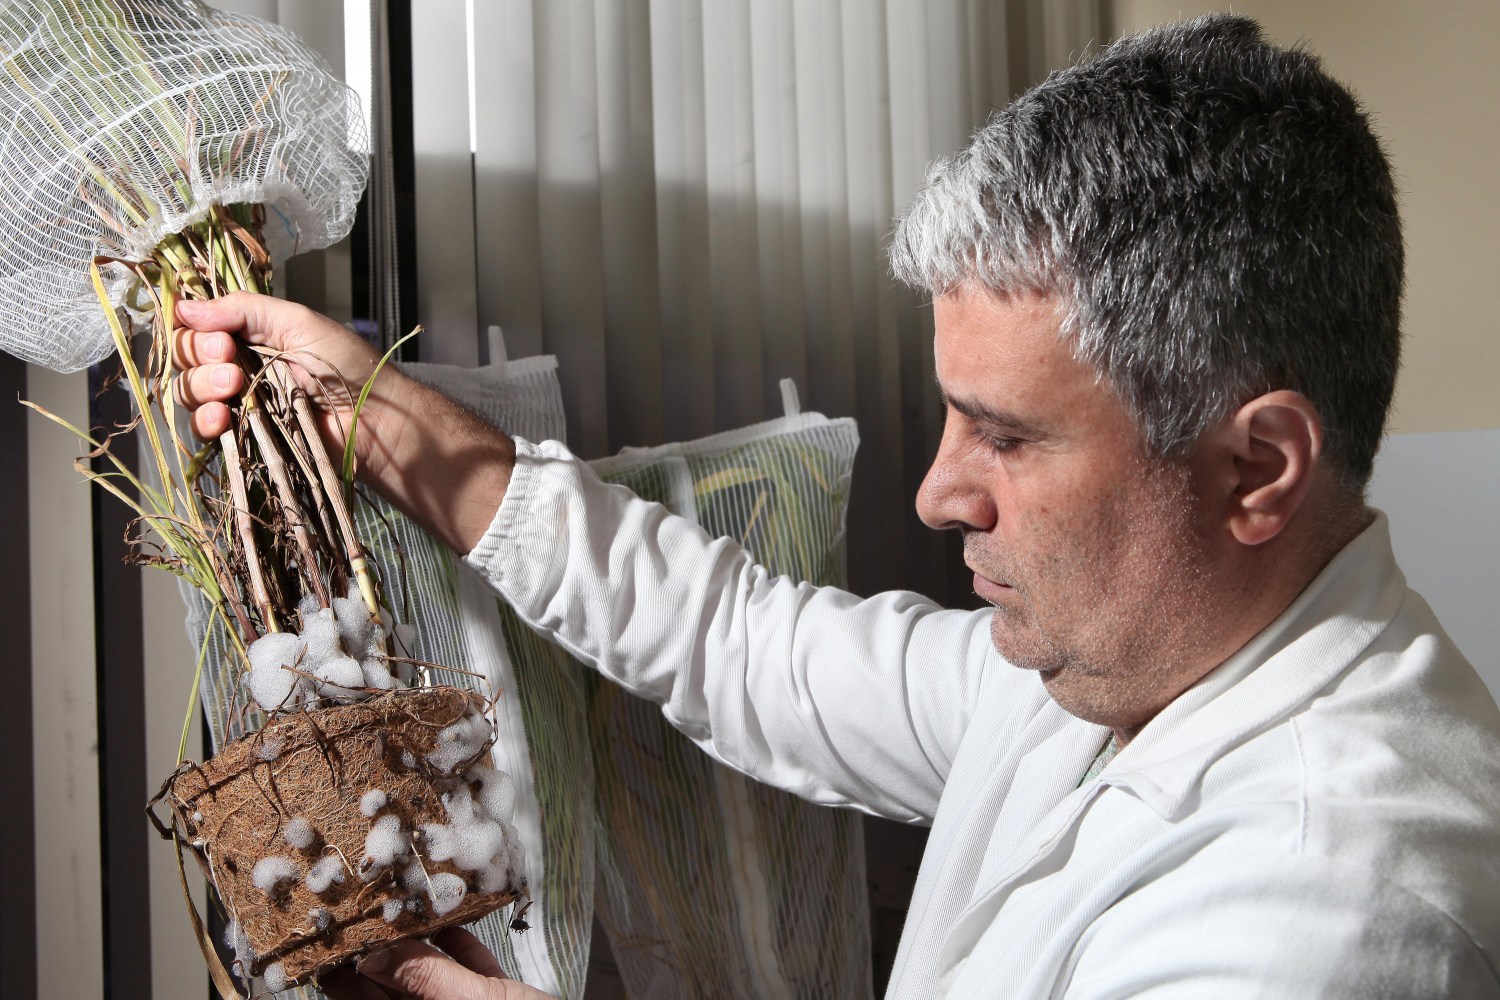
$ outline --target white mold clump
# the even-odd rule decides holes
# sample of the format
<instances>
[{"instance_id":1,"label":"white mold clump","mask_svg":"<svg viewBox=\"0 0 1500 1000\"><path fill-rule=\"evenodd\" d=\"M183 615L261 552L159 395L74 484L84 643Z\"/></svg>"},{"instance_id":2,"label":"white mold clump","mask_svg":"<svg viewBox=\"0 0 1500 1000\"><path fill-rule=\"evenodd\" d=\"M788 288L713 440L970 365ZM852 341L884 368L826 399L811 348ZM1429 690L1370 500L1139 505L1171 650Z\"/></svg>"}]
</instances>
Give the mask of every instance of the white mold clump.
<instances>
[{"instance_id":1,"label":"white mold clump","mask_svg":"<svg viewBox=\"0 0 1500 1000\"><path fill-rule=\"evenodd\" d=\"M393 814L387 814L376 820L367 836L365 844L365 855L360 866L360 877L367 882L372 881L381 869L389 866L407 853L410 843L407 833L402 829L399 817Z\"/></svg>"},{"instance_id":2,"label":"white mold clump","mask_svg":"<svg viewBox=\"0 0 1500 1000\"><path fill-rule=\"evenodd\" d=\"M325 907L314 907L309 909L308 916L310 926L318 932L326 931L331 925L333 920L333 914Z\"/></svg>"},{"instance_id":3,"label":"white mold clump","mask_svg":"<svg viewBox=\"0 0 1500 1000\"><path fill-rule=\"evenodd\" d=\"M424 756L442 774L450 774L460 764L477 756L493 738L493 730L486 717L472 710L468 715L440 731L437 736L435 749Z\"/></svg>"},{"instance_id":4,"label":"white mold clump","mask_svg":"<svg viewBox=\"0 0 1500 1000\"><path fill-rule=\"evenodd\" d=\"M250 670L246 680L251 696L266 711L294 707L306 699L307 680L293 670L300 669L304 648L299 637L290 633L274 632L260 637L247 648Z\"/></svg>"},{"instance_id":5,"label":"white mold clump","mask_svg":"<svg viewBox=\"0 0 1500 1000\"><path fill-rule=\"evenodd\" d=\"M237 920L230 919L225 929L225 942L234 953L235 957L234 965L238 966L237 975L248 982L251 969L256 957L248 935Z\"/></svg>"},{"instance_id":6,"label":"white mold clump","mask_svg":"<svg viewBox=\"0 0 1500 1000\"><path fill-rule=\"evenodd\" d=\"M486 814L494 819L507 823L513 819L515 799L515 788L514 781L508 773L480 764L475 764L468 769L465 776L472 781L479 781L481 786L478 795L478 802Z\"/></svg>"},{"instance_id":7,"label":"white mold clump","mask_svg":"<svg viewBox=\"0 0 1500 1000\"><path fill-rule=\"evenodd\" d=\"M508 774L483 765L474 765L464 776L465 782L442 797L448 817L447 824L426 824L422 827L426 858L434 862L450 861L457 867L473 876L481 893L496 893L520 881L524 853L518 833L511 823L515 798L514 784ZM469 781L477 781L479 788L477 798L470 790Z\"/></svg>"},{"instance_id":8,"label":"white mold clump","mask_svg":"<svg viewBox=\"0 0 1500 1000\"><path fill-rule=\"evenodd\" d=\"M254 867L251 878L254 886L268 895L274 895L281 883L298 877L298 867L292 859L278 856L268 856L261 859Z\"/></svg>"},{"instance_id":9,"label":"white mold clump","mask_svg":"<svg viewBox=\"0 0 1500 1000\"><path fill-rule=\"evenodd\" d=\"M341 858L336 855L330 855L322 858L312 866L304 880L308 890L316 894L327 892L334 884L344 882L344 867Z\"/></svg>"},{"instance_id":10,"label":"white mold clump","mask_svg":"<svg viewBox=\"0 0 1500 1000\"><path fill-rule=\"evenodd\" d=\"M387 804L387 795L385 791L380 789L371 789L362 796L360 802L360 813L367 818L372 818Z\"/></svg>"},{"instance_id":11,"label":"white mold clump","mask_svg":"<svg viewBox=\"0 0 1500 1000\"><path fill-rule=\"evenodd\" d=\"M287 985L287 979L283 963L279 961L270 964L262 972L263 983L267 991L273 993L279 992L285 989Z\"/></svg>"},{"instance_id":12,"label":"white mold clump","mask_svg":"<svg viewBox=\"0 0 1500 1000\"><path fill-rule=\"evenodd\" d=\"M396 676L386 664L386 646L391 642L409 650L412 632L406 626L393 626L383 611L379 620L372 617L354 586L347 597L333 598L330 607L320 607L312 596L304 598L298 609L302 627L300 634L279 631L262 636L247 648L250 670L245 683L253 699L265 711L289 711L318 699L349 703L412 680L414 671L409 664L395 664Z\"/></svg>"},{"instance_id":13,"label":"white mold clump","mask_svg":"<svg viewBox=\"0 0 1500 1000\"><path fill-rule=\"evenodd\" d=\"M428 887L428 893L434 913L439 916L445 915L458 907L466 894L467 886L464 879L451 873L439 873L431 876Z\"/></svg>"},{"instance_id":14,"label":"white mold clump","mask_svg":"<svg viewBox=\"0 0 1500 1000\"><path fill-rule=\"evenodd\" d=\"M313 845L316 834L310 823L306 818L298 816L290 820L286 825L283 832L287 844L297 850L306 850Z\"/></svg>"},{"instance_id":15,"label":"white mold clump","mask_svg":"<svg viewBox=\"0 0 1500 1000\"><path fill-rule=\"evenodd\" d=\"M394 923L401 915L405 909L405 904L404 900L398 899L389 899L382 904L382 918L387 923Z\"/></svg>"},{"instance_id":16,"label":"white mold clump","mask_svg":"<svg viewBox=\"0 0 1500 1000\"><path fill-rule=\"evenodd\" d=\"M284 738L279 736L268 736L261 739L257 746L257 756L264 762L271 762L278 759L284 746Z\"/></svg>"}]
</instances>

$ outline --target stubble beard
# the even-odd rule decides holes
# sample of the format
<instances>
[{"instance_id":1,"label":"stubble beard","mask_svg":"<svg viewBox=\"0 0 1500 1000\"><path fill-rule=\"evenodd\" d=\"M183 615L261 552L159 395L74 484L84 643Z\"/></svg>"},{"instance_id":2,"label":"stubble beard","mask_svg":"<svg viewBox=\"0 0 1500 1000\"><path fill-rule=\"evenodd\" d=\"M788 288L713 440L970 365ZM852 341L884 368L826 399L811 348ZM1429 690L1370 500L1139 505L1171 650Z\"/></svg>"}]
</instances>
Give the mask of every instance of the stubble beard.
<instances>
[{"instance_id":1,"label":"stubble beard","mask_svg":"<svg viewBox=\"0 0 1500 1000\"><path fill-rule=\"evenodd\" d=\"M1143 713L1153 714L1178 693L1171 681L1188 650L1185 638L1211 626L1211 616L1202 605L1200 586L1206 558L1194 516L1196 497L1184 474L1153 477L1151 489L1134 503L1113 508L1128 512L1133 524L1127 532L1118 521L1096 521L1090 531L1064 525L1036 545L1041 554L1025 567L969 546L972 564L988 577L1011 585L1013 602L995 605L990 628L992 644L1010 664L1039 674L1050 695L1068 712L1084 719L1120 727ZM1099 551L1096 546L1113 538L1133 542L1133 570L1122 579L1100 579L1095 568L1107 557L1120 563L1118 548ZM1040 609L1031 590L1040 587L1052 596L1050 609Z\"/></svg>"}]
</instances>

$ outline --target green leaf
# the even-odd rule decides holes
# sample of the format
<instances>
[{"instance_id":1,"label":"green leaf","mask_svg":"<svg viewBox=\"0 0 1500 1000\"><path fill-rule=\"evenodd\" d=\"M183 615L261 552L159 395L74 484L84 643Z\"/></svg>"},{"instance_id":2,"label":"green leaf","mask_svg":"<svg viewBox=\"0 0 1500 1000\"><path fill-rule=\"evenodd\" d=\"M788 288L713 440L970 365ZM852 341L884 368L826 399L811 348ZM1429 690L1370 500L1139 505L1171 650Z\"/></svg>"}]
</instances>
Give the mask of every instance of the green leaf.
<instances>
[{"instance_id":1,"label":"green leaf","mask_svg":"<svg viewBox=\"0 0 1500 1000\"><path fill-rule=\"evenodd\" d=\"M359 418L375 380L383 368L402 345L423 331L419 325L409 333L396 341L382 357L371 374L362 387L352 413L343 456L342 476L346 485L352 484L354 473L355 447L355 434Z\"/></svg>"}]
</instances>

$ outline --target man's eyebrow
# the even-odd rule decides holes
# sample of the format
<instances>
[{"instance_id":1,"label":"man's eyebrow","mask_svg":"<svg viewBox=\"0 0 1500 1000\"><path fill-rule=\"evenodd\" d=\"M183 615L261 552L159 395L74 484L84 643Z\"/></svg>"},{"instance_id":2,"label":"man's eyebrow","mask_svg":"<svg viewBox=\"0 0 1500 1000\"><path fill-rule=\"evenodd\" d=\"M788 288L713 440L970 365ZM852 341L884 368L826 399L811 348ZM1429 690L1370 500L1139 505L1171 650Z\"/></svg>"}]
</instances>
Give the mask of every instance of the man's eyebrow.
<instances>
[{"instance_id":1,"label":"man's eyebrow","mask_svg":"<svg viewBox=\"0 0 1500 1000\"><path fill-rule=\"evenodd\" d=\"M977 400L957 398L949 394L938 384L938 392L943 403L975 423L981 423L992 428L1002 429L1020 436L1036 438L1044 436L1041 428L1004 409Z\"/></svg>"}]
</instances>

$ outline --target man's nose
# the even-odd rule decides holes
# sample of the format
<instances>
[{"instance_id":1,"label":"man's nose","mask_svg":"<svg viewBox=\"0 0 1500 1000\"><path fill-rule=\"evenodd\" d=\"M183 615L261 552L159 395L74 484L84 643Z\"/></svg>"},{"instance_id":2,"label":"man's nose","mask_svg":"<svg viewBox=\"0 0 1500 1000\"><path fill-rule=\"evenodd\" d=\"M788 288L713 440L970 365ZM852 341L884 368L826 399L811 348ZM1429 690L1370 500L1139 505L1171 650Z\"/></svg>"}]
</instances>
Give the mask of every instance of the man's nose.
<instances>
[{"instance_id":1,"label":"man's nose","mask_svg":"<svg viewBox=\"0 0 1500 1000\"><path fill-rule=\"evenodd\" d=\"M918 515L926 525L934 529L965 528L985 532L994 526L996 514L993 498L989 490L987 477L970 467L974 456L965 461L966 451L955 444L946 429L937 453L917 493L916 506Z\"/></svg>"}]
</instances>

